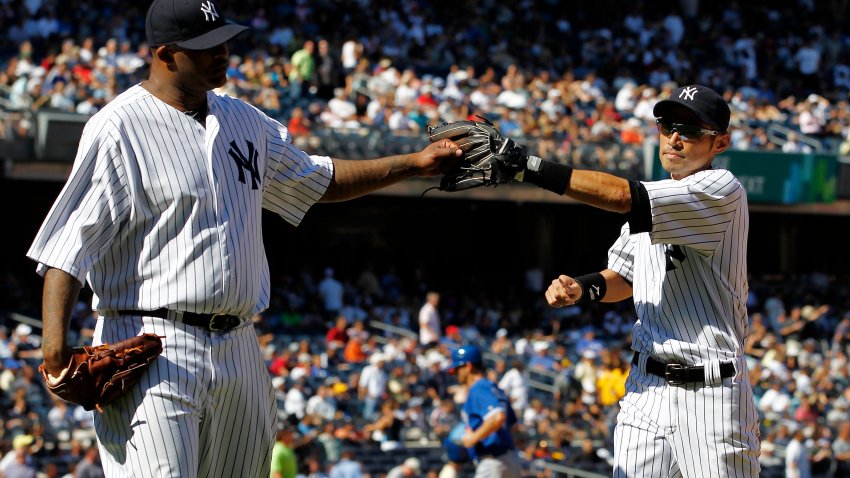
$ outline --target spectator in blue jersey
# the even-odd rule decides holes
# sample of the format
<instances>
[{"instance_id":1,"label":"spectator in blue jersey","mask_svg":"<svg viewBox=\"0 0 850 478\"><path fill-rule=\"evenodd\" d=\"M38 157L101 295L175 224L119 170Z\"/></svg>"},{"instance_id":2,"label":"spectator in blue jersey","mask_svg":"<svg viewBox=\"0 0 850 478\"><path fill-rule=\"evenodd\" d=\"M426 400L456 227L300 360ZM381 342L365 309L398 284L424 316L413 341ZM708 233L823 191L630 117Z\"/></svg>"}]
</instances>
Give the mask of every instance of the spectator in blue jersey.
<instances>
[{"instance_id":1,"label":"spectator in blue jersey","mask_svg":"<svg viewBox=\"0 0 850 478\"><path fill-rule=\"evenodd\" d=\"M476 476L508 478L518 478L521 474L520 460L511 435L510 427L518 421L505 393L486 377L481 349L473 345L464 345L453 353L449 373L456 373L459 384L468 387L467 399L462 408L462 416L467 429L460 442L469 452L476 465Z\"/></svg>"}]
</instances>

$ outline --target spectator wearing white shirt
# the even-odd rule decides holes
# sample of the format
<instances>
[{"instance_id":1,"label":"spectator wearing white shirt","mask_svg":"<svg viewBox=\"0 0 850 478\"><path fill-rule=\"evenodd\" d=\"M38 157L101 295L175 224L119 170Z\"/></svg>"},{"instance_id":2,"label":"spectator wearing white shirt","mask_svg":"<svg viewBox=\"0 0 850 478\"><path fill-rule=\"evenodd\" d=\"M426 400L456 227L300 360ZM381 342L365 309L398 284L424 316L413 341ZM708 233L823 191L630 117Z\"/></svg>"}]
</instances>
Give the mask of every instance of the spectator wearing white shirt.
<instances>
[{"instance_id":1,"label":"spectator wearing white shirt","mask_svg":"<svg viewBox=\"0 0 850 478\"><path fill-rule=\"evenodd\" d=\"M334 419L337 409L335 400L332 395L331 391L326 385L320 385L317 389L316 394L311 397L307 400L305 411L307 416L314 416L321 417L323 420L330 421Z\"/></svg>"},{"instance_id":2,"label":"spectator wearing white shirt","mask_svg":"<svg viewBox=\"0 0 850 478\"><path fill-rule=\"evenodd\" d=\"M305 383L300 379L294 381L292 386L286 394L284 402L284 410L287 415L291 415L300 419L304 417L306 410L306 399L304 392Z\"/></svg>"},{"instance_id":3,"label":"spectator wearing white shirt","mask_svg":"<svg viewBox=\"0 0 850 478\"><path fill-rule=\"evenodd\" d=\"M439 305L440 297L439 293L432 291L427 293L426 297L426 301L421 308L418 317L420 344L427 347L434 346L439 342L440 336L440 316L437 307Z\"/></svg>"},{"instance_id":4,"label":"spectator wearing white shirt","mask_svg":"<svg viewBox=\"0 0 850 478\"><path fill-rule=\"evenodd\" d=\"M383 369L386 358L379 352L375 352L370 358L370 364L363 368L358 381L358 396L364 403L364 408L363 415L366 420L374 420L377 416L376 412L378 404L385 396L388 378L386 373Z\"/></svg>"},{"instance_id":5,"label":"spectator wearing white shirt","mask_svg":"<svg viewBox=\"0 0 850 478\"><path fill-rule=\"evenodd\" d=\"M782 390L782 382L775 380L771 383L771 388L764 393L758 403L758 409L765 414L765 418L771 420L778 420L783 418L788 413L791 403L791 396L786 392Z\"/></svg>"},{"instance_id":6,"label":"spectator wearing white shirt","mask_svg":"<svg viewBox=\"0 0 850 478\"><path fill-rule=\"evenodd\" d=\"M792 439L788 444L785 451L785 464L786 478L812 478L809 452L805 444L805 435L803 429L799 427L794 434Z\"/></svg>"},{"instance_id":7,"label":"spectator wearing white shirt","mask_svg":"<svg viewBox=\"0 0 850 478\"><path fill-rule=\"evenodd\" d=\"M498 383L498 387L504 391L508 397L516 415L523 416L523 413L528 404L528 385L527 380L524 374L524 363L519 360L514 360L511 367L502 377Z\"/></svg>"}]
</instances>

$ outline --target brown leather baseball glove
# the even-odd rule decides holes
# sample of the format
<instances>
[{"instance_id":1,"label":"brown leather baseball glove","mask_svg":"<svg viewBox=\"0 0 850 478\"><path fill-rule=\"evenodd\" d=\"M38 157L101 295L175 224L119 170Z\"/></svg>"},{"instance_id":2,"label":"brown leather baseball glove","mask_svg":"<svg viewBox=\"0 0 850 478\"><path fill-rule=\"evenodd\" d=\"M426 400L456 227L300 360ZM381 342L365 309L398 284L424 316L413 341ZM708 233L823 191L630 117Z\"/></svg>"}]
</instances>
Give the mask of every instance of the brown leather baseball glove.
<instances>
[{"instance_id":1,"label":"brown leather baseball glove","mask_svg":"<svg viewBox=\"0 0 850 478\"><path fill-rule=\"evenodd\" d=\"M68 367L57 377L48 374L42 362L39 370L49 390L64 400L81 405L87 410L96 409L102 413L102 407L112 402L121 396L137 383L142 373L162 353L162 342L160 336L148 333L111 344L104 344L97 346L85 346L72 349L72 354Z\"/></svg>"}]
</instances>

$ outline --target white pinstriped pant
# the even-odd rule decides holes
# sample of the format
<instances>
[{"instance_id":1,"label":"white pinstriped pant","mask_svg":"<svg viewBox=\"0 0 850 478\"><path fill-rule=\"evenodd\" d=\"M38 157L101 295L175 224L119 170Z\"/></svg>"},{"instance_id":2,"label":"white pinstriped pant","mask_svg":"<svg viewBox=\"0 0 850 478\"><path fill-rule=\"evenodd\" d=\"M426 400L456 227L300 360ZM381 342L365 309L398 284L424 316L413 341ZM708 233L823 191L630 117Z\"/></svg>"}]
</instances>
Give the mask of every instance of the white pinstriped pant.
<instances>
[{"instance_id":1,"label":"white pinstriped pant","mask_svg":"<svg viewBox=\"0 0 850 478\"><path fill-rule=\"evenodd\" d=\"M744 359L738 360L736 377L723 379L722 383L711 385L689 383L681 386L669 386L664 379L644 372L646 354L641 354L640 366L633 366L626 383L626 396L621 400L615 433L615 461L614 478L644 478L674 477L693 478L758 477L760 468L758 462L759 446L758 418Z\"/></svg>"},{"instance_id":2,"label":"white pinstriped pant","mask_svg":"<svg viewBox=\"0 0 850 478\"><path fill-rule=\"evenodd\" d=\"M222 334L159 318L123 316L98 319L94 343L113 342L146 332L163 336L163 353L144 374L140 382L132 391L104 409L103 415L94 411L94 422L103 466L107 477L194 478L269 477L276 414L273 390L257 341L253 326L249 323Z\"/></svg>"}]
</instances>

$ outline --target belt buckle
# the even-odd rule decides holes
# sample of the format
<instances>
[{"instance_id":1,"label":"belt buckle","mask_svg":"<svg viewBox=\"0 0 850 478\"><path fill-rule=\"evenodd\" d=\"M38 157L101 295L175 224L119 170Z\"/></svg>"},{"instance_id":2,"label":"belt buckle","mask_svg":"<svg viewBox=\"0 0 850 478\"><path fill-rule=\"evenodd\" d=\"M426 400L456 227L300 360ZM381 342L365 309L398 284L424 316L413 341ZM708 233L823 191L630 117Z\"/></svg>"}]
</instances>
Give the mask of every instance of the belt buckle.
<instances>
[{"instance_id":1,"label":"belt buckle","mask_svg":"<svg viewBox=\"0 0 850 478\"><path fill-rule=\"evenodd\" d=\"M217 332L226 331L235 328L237 324L236 317L232 316L228 314L215 314L210 317L207 327L210 331ZM219 320L216 319L221 319L221 324L219 324Z\"/></svg>"},{"instance_id":2,"label":"belt buckle","mask_svg":"<svg viewBox=\"0 0 850 478\"><path fill-rule=\"evenodd\" d=\"M681 364L673 363L669 363L665 365L665 379L670 385L677 386L682 385L687 382L681 378L683 378L681 374L685 373L688 367Z\"/></svg>"}]
</instances>

